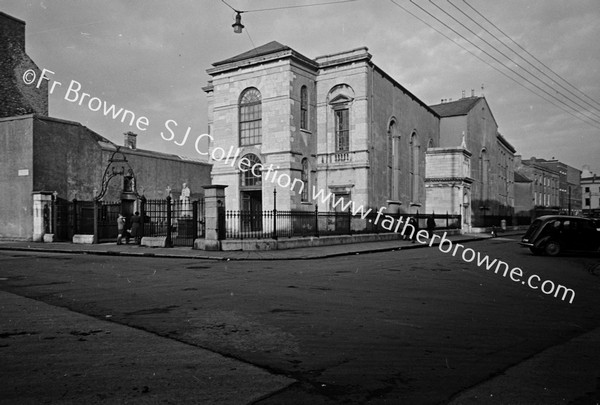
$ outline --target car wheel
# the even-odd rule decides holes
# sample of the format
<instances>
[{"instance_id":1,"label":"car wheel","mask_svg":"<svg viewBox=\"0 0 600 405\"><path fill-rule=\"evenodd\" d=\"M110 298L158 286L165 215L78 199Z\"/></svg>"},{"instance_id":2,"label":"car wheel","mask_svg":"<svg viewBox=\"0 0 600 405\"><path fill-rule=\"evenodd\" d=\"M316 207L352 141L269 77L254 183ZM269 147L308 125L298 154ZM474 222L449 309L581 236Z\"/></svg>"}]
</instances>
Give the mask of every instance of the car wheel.
<instances>
[{"instance_id":1,"label":"car wheel","mask_svg":"<svg viewBox=\"0 0 600 405\"><path fill-rule=\"evenodd\" d=\"M556 256L560 253L561 249L560 245L558 242L554 241L549 241L546 245L544 250L547 255L552 256Z\"/></svg>"},{"instance_id":2,"label":"car wheel","mask_svg":"<svg viewBox=\"0 0 600 405\"><path fill-rule=\"evenodd\" d=\"M543 249L532 247L530 247L530 251L535 255L539 255L543 253Z\"/></svg>"}]
</instances>

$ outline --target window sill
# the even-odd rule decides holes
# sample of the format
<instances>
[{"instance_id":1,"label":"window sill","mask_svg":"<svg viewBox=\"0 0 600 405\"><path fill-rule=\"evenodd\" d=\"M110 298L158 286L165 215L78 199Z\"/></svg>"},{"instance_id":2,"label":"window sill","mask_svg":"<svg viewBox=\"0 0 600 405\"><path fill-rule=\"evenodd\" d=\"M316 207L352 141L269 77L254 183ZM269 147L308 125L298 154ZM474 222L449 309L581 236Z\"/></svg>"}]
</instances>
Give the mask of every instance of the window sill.
<instances>
[{"instance_id":1,"label":"window sill","mask_svg":"<svg viewBox=\"0 0 600 405\"><path fill-rule=\"evenodd\" d=\"M300 131L307 134L312 134L312 131L305 129L300 128Z\"/></svg>"}]
</instances>

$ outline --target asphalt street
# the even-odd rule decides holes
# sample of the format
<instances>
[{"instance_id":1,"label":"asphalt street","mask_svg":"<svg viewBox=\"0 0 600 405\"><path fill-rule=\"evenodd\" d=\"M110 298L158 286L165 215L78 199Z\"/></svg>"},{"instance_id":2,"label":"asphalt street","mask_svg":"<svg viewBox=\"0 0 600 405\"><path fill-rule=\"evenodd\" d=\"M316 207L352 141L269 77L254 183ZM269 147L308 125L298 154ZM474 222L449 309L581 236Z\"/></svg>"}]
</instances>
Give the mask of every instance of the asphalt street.
<instances>
[{"instance_id":1,"label":"asphalt street","mask_svg":"<svg viewBox=\"0 0 600 405\"><path fill-rule=\"evenodd\" d=\"M3 383L0 396L6 403L39 402L101 402L111 399L131 402L182 403L334 404L341 403L437 404L442 403L596 403L600 376L600 339L595 331L600 325L600 262L598 256L553 258L534 256L516 244L516 236L468 243L468 247L553 282L573 289L576 294L572 304L439 251L436 247L297 261L221 261L0 251L0 287L3 310L0 350L7 361L0 371Z\"/></svg>"}]
</instances>

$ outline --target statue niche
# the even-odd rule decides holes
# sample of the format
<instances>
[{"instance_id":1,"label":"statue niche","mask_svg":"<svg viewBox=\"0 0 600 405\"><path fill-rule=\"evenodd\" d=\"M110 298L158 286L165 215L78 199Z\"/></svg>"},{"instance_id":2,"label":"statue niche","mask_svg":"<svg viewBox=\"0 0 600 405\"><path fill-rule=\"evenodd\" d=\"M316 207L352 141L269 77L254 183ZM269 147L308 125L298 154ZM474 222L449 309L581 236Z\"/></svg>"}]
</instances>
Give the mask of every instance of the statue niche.
<instances>
[{"instance_id":1,"label":"statue niche","mask_svg":"<svg viewBox=\"0 0 600 405\"><path fill-rule=\"evenodd\" d=\"M124 176L123 187L123 192L126 193L136 193L135 180L135 178L132 169L129 169L127 175Z\"/></svg>"}]
</instances>

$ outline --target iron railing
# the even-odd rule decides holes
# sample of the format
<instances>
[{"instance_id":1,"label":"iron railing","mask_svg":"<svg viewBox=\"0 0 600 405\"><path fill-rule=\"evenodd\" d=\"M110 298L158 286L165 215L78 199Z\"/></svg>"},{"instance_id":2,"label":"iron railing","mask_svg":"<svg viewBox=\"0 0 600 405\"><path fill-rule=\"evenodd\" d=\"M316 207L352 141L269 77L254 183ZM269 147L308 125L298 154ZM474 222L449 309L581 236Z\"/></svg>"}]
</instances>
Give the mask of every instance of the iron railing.
<instances>
[{"instance_id":1,"label":"iron railing","mask_svg":"<svg viewBox=\"0 0 600 405\"><path fill-rule=\"evenodd\" d=\"M377 210L371 209L368 214L360 215L354 215L350 212L320 212L316 207L314 211L282 211L278 210L254 211L241 211L229 210L225 212L226 239L270 238L275 239L282 237L302 237L332 235L345 235L366 233L401 232L408 217L413 217L417 219L421 229L427 229L427 219L433 217L435 221L435 229L441 230L452 229L460 229L462 219L461 215L445 214L392 214L390 219L382 215L378 217Z\"/></svg>"}]
</instances>

